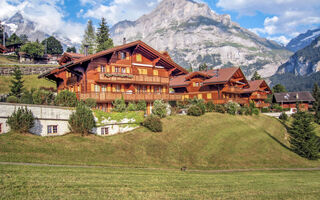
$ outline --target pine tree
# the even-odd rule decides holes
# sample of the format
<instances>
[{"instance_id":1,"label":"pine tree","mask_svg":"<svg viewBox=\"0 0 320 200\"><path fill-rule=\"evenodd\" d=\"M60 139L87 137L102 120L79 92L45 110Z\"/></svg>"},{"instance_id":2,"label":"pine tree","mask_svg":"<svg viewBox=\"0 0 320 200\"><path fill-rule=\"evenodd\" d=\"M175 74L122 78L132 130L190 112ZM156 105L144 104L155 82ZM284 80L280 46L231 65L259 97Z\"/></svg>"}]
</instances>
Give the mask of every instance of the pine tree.
<instances>
[{"instance_id":1,"label":"pine tree","mask_svg":"<svg viewBox=\"0 0 320 200\"><path fill-rule=\"evenodd\" d=\"M294 115L294 120L292 124L292 126L290 130L290 136L291 134L290 142L292 150L301 156L311 160L314 160L318 158L319 146L318 138L317 137L314 132L314 128L312 125L312 120L310 116L306 113L304 112L299 112Z\"/></svg>"},{"instance_id":2,"label":"pine tree","mask_svg":"<svg viewBox=\"0 0 320 200\"><path fill-rule=\"evenodd\" d=\"M203 64L199 66L199 71L204 71L208 70L208 67L206 63L203 63Z\"/></svg>"},{"instance_id":3,"label":"pine tree","mask_svg":"<svg viewBox=\"0 0 320 200\"><path fill-rule=\"evenodd\" d=\"M96 37L95 30L92 24L92 22L90 19L87 24L87 27L84 34L80 51L82 53L84 53L85 49L85 46L88 45L88 54L92 54L95 53L96 45Z\"/></svg>"},{"instance_id":4,"label":"pine tree","mask_svg":"<svg viewBox=\"0 0 320 200\"><path fill-rule=\"evenodd\" d=\"M62 54L63 52L63 48L60 42L61 41L58 41L55 37L51 36L49 37L41 42L41 43L45 48L47 54Z\"/></svg>"},{"instance_id":5,"label":"pine tree","mask_svg":"<svg viewBox=\"0 0 320 200\"><path fill-rule=\"evenodd\" d=\"M13 79L11 81L10 92L10 96L14 96L18 98L20 98L23 90L23 86L22 73L19 67L17 65L14 69L13 74L12 73Z\"/></svg>"},{"instance_id":6,"label":"pine tree","mask_svg":"<svg viewBox=\"0 0 320 200\"><path fill-rule=\"evenodd\" d=\"M96 37L97 48L96 51L99 52L105 50L106 50L113 47L113 40L110 38L109 29L105 20L105 18L102 18L100 23L99 26Z\"/></svg>"},{"instance_id":7,"label":"pine tree","mask_svg":"<svg viewBox=\"0 0 320 200\"><path fill-rule=\"evenodd\" d=\"M282 85L280 84L275 85L272 89L273 93L280 93L287 92L286 88Z\"/></svg>"},{"instance_id":8,"label":"pine tree","mask_svg":"<svg viewBox=\"0 0 320 200\"><path fill-rule=\"evenodd\" d=\"M77 51L75 47L74 46L72 47L68 47L66 51L67 52L71 52L76 53Z\"/></svg>"},{"instance_id":9,"label":"pine tree","mask_svg":"<svg viewBox=\"0 0 320 200\"><path fill-rule=\"evenodd\" d=\"M315 100L314 105L313 103L313 107L315 112L315 122L319 124L320 124L320 92L319 87L317 83L315 83L314 86L313 91L312 93Z\"/></svg>"},{"instance_id":10,"label":"pine tree","mask_svg":"<svg viewBox=\"0 0 320 200\"><path fill-rule=\"evenodd\" d=\"M261 80L262 79L260 75L259 75L257 71L256 70L253 76L252 75L251 81L257 80Z\"/></svg>"}]
</instances>

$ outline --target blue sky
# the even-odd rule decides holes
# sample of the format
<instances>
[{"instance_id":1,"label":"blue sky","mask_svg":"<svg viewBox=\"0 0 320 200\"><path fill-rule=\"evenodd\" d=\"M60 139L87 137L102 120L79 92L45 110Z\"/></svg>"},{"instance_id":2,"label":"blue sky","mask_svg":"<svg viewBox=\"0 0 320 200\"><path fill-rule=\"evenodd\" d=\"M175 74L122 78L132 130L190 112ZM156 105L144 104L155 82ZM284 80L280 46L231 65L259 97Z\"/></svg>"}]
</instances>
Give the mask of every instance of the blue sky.
<instances>
[{"instance_id":1,"label":"blue sky","mask_svg":"<svg viewBox=\"0 0 320 200\"><path fill-rule=\"evenodd\" d=\"M64 34L75 42L80 42L82 34L88 19L92 19L96 25L101 17L105 17L110 25L125 19L134 20L144 14L151 12L161 0L59 0L49 0L45 1L37 0L0 0L0 19L8 18L18 11L25 17L36 22L38 28L49 33L60 32ZM238 23L243 27L248 29L263 37L283 43L287 43L292 38L309 29L320 27L320 0L269 0L265 1L255 0L193 0L198 2L207 3L213 11L219 14L230 14L232 20Z\"/></svg>"}]
</instances>

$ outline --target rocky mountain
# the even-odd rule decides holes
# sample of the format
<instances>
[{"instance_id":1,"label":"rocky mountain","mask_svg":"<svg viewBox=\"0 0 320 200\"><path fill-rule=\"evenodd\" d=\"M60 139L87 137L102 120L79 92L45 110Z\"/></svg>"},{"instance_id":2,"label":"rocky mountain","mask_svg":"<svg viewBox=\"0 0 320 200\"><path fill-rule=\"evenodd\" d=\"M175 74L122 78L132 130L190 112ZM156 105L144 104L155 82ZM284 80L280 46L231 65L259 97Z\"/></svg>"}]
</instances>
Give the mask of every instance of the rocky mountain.
<instances>
[{"instance_id":1,"label":"rocky mountain","mask_svg":"<svg viewBox=\"0 0 320 200\"><path fill-rule=\"evenodd\" d=\"M111 35L114 40L115 44L121 44L124 37L129 41L142 40L156 49L162 51L168 51L175 61L185 68L192 68L196 69L200 64L205 63L216 68L220 68L232 66L241 66L246 75L251 75L256 69L263 77L268 77L274 74L280 65L286 62L286 61L292 53L279 45L275 42L262 38L233 22L232 23L230 15L220 15L211 10L207 4L195 2L191 0L163 0L159 4L151 13L144 15L135 21L123 21L116 24L111 28Z\"/></svg>"},{"instance_id":2,"label":"rocky mountain","mask_svg":"<svg viewBox=\"0 0 320 200\"><path fill-rule=\"evenodd\" d=\"M311 44L302 49L298 51L293 55L292 55L288 61L279 67L277 74L290 73L303 76L313 74L311 73L319 72L320 70L320 37L319 35L316 39L311 42Z\"/></svg>"},{"instance_id":3,"label":"rocky mountain","mask_svg":"<svg viewBox=\"0 0 320 200\"><path fill-rule=\"evenodd\" d=\"M28 36L28 40L32 41L36 41L38 39L40 42L46 38L50 36L50 35L42 31L37 29L37 27L35 23L24 18L22 14L18 12L9 18L4 20L5 29L9 36L10 35L14 33L15 33L19 36L23 34L27 35ZM79 44L75 44L71 42L71 40L65 37L58 33L54 33L53 36L55 37L60 41L64 48L65 48L69 46L76 46Z\"/></svg>"},{"instance_id":4,"label":"rocky mountain","mask_svg":"<svg viewBox=\"0 0 320 200\"><path fill-rule=\"evenodd\" d=\"M295 52L302 49L307 46L310 45L313 40L319 36L320 36L320 28L312 30L309 30L305 33L303 33L292 39L286 46L287 49L291 51Z\"/></svg>"}]
</instances>

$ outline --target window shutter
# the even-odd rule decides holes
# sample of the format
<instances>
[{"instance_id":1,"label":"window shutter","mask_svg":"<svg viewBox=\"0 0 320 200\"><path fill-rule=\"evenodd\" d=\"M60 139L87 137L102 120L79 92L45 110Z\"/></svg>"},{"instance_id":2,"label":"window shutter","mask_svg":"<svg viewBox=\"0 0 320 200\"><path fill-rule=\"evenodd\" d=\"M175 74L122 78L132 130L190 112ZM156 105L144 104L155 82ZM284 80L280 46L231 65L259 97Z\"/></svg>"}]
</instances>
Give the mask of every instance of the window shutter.
<instances>
[{"instance_id":1,"label":"window shutter","mask_svg":"<svg viewBox=\"0 0 320 200\"><path fill-rule=\"evenodd\" d=\"M158 76L158 70L154 70L153 73L154 71L153 75Z\"/></svg>"},{"instance_id":2,"label":"window shutter","mask_svg":"<svg viewBox=\"0 0 320 200\"><path fill-rule=\"evenodd\" d=\"M164 87L162 89L164 94L165 92L166 94L166 88Z\"/></svg>"},{"instance_id":3,"label":"window shutter","mask_svg":"<svg viewBox=\"0 0 320 200\"><path fill-rule=\"evenodd\" d=\"M141 54L137 54L136 57L136 61L138 62L142 62L142 55Z\"/></svg>"},{"instance_id":4,"label":"window shutter","mask_svg":"<svg viewBox=\"0 0 320 200\"><path fill-rule=\"evenodd\" d=\"M121 92L124 92L124 85L121 85Z\"/></svg>"},{"instance_id":5,"label":"window shutter","mask_svg":"<svg viewBox=\"0 0 320 200\"><path fill-rule=\"evenodd\" d=\"M130 74L128 73L130 73L130 68L128 66L126 69L126 73Z\"/></svg>"},{"instance_id":6,"label":"window shutter","mask_svg":"<svg viewBox=\"0 0 320 200\"><path fill-rule=\"evenodd\" d=\"M112 71L110 72L115 72L115 68L116 67L112 66Z\"/></svg>"}]
</instances>

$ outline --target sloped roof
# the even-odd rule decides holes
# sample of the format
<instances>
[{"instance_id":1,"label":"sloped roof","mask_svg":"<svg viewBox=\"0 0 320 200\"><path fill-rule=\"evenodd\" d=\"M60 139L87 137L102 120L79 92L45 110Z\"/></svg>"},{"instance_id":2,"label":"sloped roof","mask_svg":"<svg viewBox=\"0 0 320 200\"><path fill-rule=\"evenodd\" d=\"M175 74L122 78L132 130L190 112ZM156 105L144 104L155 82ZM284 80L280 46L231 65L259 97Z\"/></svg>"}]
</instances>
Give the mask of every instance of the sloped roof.
<instances>
[{"instance_id":1,"label":"sloped roof","mask_svg":"<svg viewBox=\"0 0 320 200\"><path fill-rule=\"evenodd\" d=\"M268 85L264 80L255 80L253 81L248 81L249 85L249 88L245 88L243 92L244 93L249 93L257 91L261 90L260 89L260 87L264 82L270 92L271 90Z\"/></svg>"},{"instance_id":2,"label":"sloped roof","mask_svg":"<svg viewBox=\"0 0 320 200\"><path fill-rule=\"evenodd\" d=\"M118 46L117 46L113 48L90 55L71 61L60 67L61 68L68 68L91 60L103 56L110 54L114 52L130 48L135 46L138 47L138 46L149 52L153 55L159 58L164 62L172 66L176 69L177 69L181 72L186 74L189 72L166 56L157 51L140 40L137 41L133 42ZM39 76L39 78L41 78L50 74L52 73L46 73ZM56 71L52 71L53 74Z\"/></svg>"},{"instance_id":3,"label":"sloped roof","mask_svg":"<svg viewBox=\"0 0 320 200\"><path fill-rule=\"evenodd\" d=\"M310 92L306 91L302 91L304 92L294 92L278 93L274 93L274 96L277 103L281 103L300 102L314 102L315 100Z\"/></svg>"},{"instance_id":4,"label":"sloped roof","mask_svg":"<svg viewBox=\"0 0 320 200\"><path fill-rule=\"evenodd\" d=\"M207 85L214 84L222 84L228 82L232 77L240 68L236 67L233 67L229 68L217 69L205 71L192 72L186 75L182 75L174 78L170 81L170 86L172 87L176 87L187 86L189 82L188 83L188 78L193 76L194 75L198 74L201 75L208 77L208 79L204 81L204 84L209 84Z\"/></svg>"}]
</instances>

